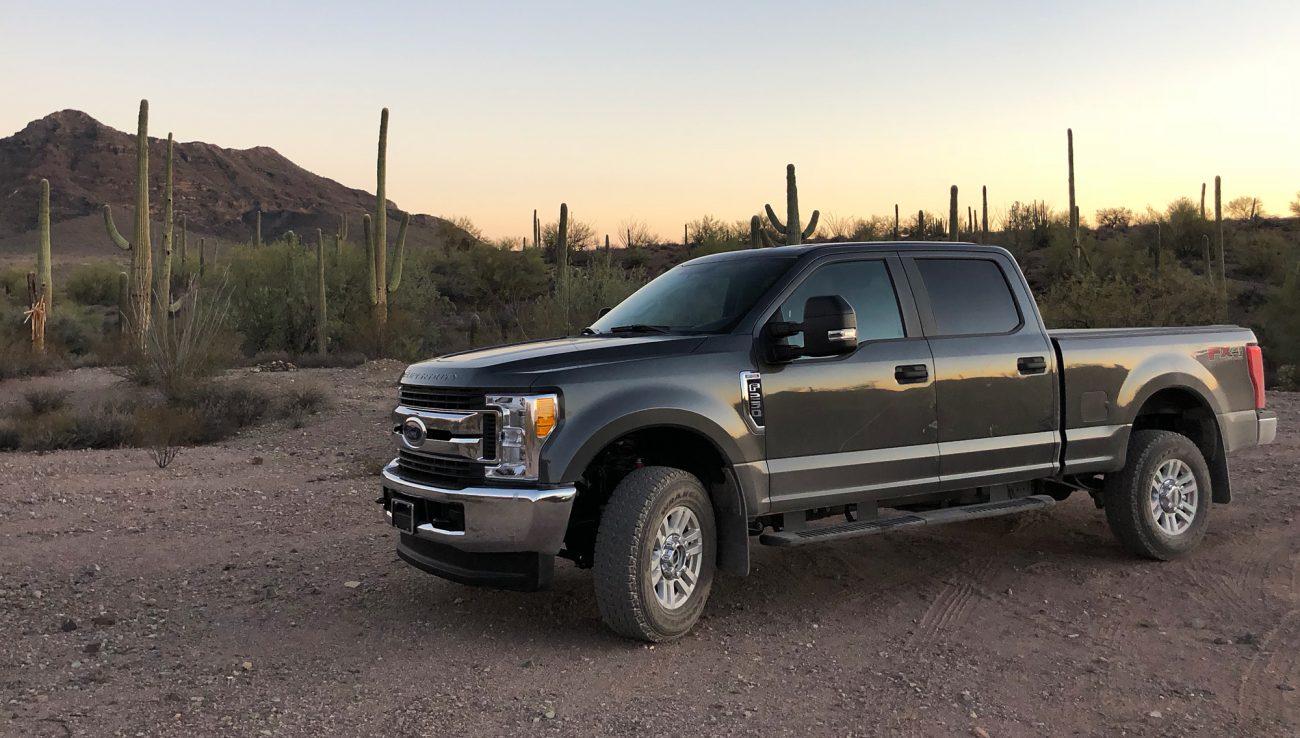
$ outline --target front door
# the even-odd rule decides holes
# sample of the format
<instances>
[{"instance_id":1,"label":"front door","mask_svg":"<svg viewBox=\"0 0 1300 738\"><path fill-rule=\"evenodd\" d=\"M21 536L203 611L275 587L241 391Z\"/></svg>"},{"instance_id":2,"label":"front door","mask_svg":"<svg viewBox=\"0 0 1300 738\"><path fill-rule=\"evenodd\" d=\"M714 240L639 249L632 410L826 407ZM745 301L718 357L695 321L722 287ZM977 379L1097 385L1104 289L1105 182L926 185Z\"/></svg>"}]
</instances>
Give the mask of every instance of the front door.
<instances>
[{"instance_id":1,"label":"front door","mask_svg":"<svg viewBox=\"0 0 1300 738\"><path fill-rule=\"evenodd\" d=\"M933 363L899 259L889 253L869 256L835 257L815 263L786 292L768 321L801 322L805 301L812 296L840 295L855 309L859 343L856 351L835 357L809 358L761 366L772 513L876 499L929 488L938 482L936 408Z\"/></svg>"}]
</instances>

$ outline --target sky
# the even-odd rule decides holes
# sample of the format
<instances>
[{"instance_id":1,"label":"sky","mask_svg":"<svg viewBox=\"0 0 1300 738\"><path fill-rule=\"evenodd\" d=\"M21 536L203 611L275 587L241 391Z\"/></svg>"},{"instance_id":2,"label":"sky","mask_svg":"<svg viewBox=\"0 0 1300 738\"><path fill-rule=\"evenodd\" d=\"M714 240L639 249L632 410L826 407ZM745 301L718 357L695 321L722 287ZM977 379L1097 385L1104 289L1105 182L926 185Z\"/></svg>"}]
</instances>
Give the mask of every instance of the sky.
<instances>
[{"instance_id":1,"label":"sky","mask_svg":"<svg viewBox=\"0 0 1300 738\"><path fill-rule=\"evenodd\" d=\"M121 130L133 130L139 98L150 99L150 134L233 147L271 146L309 170L372 192L379 110L390 107L388 196L404 210L470 218L489 238L530 235L533 208L554 221L561 201L599 233L614 233L630 218L669 238L685 223L708 213L725 220L746 219L768 202L784 212L784 165L797 164L801 211L838 216L947 211L949 186L958 184L963 211L986 185L994 215L1016 200L1041 199L1063 210L1067 201L1066 128L1074 128L1078 201L1086 219L1100 207L1160 208L1180 195L1199 199L1200 184L1223 176L1224 199L1258 195L1269 213L1284 213L1300 188L1300 3L1293 0L1071 2L703 2L354 2L278 0L185 3L0 0L0 137L56 110L75 107Z\"/></svg>"}]
</instances>

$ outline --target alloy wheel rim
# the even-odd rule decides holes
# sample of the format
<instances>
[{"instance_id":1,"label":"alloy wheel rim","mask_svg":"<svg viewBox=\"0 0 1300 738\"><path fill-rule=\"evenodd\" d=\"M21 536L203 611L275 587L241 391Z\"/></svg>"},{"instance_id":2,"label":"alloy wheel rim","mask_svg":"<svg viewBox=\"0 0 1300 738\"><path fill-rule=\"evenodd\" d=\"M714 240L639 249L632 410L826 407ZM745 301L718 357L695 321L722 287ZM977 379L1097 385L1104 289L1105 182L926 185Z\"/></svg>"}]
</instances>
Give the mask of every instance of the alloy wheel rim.
<instances>
[{"instance_id":1,"label":"alloy wheel rim","mask_svg":"<svg viewBox=\"0 0 1300 738\"><path fill-rule=\"evenodd\" d=\"M1180 535L1190 528L1196 515L1199 503L1199 489L1194 475L1190 467L1180 459L1168 459L1158 467L1152 477L1150 489L1150 508L1156 524L1163 533L1172 536Z\"/></svg>"},{"instance_id":2,"label":"alloy wheel rim","mask_svg":"<svg viewBox=\"0 0 1300 738\"><path fill-rule=\"evenodd\" d=\"M661 606L668 610L678 609L688 601L698 585L703 558L702 549L703 537L698 518L692 510L685 506L679 505L671 509L663 516L656 530L653 548L648 563L648 571L656 599Z\"/></svg>"}]
</instances>

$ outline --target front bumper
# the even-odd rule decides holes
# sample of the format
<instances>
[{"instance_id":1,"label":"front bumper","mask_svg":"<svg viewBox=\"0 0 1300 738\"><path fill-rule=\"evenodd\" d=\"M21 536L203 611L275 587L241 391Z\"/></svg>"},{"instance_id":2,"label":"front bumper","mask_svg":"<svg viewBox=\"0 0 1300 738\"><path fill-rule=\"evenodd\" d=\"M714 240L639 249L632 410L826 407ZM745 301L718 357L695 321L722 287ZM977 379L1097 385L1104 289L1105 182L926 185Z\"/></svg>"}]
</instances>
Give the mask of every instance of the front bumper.
<instances>
[{"instance_id":1,"label":"front bumper","mask_svg":"<svg viewBox=\"0 0 1300 738\"><path fill-rule=\"evenodd\" d=\"M382 472L386 516L391 523L393 515L388 502L394 497L426 501L455 508L454 522L416 518L408 535L460 551L474 553L533 553L553 556L562 549L571 510L577 491L574 487L543 488L521 487L472 487L461 489L448 489L412 482L398 476L396 462L391 462Z\"/></svg>"}]
</instances>

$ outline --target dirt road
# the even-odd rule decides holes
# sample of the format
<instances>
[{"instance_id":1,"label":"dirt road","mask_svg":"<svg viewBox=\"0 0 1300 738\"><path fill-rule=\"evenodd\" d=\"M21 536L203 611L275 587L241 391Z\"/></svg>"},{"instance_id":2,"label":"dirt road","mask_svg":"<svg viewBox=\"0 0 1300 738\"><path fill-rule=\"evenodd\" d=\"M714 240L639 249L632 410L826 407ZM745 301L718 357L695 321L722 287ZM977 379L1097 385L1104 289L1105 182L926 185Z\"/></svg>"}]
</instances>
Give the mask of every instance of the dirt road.
<instances>
[{"instance_id":1,"label":"dirt road","mask_svg":"<svg viewBox=\"0 0 1300 738\"><path fill-rule=\"evenodd\" d=\"M977 522L789 551L754 546L755 572L747 579L721 578L699 628L681 642L652 648L619 640L604 630L592 598L589 573L561 563L554 591L524 595L466 588L422 574L396 560L393 534L379 520L373 471L388 445L384 427L400 366L385 363L255 378L266 383L319 382L338 395L333 408L301 429L269 425L216 446L185 450L169 468L159 471L141 450L0 455L0 736L37 736L806 735L997 736L1295 736L1300 729L1300 432L1300 395L1272 394L1283 428L1277 445L1234 456L1236 503L1214 507L1209 535L1194 556L1160 565L1123 554L1084 494L1032 517ZM112 387L110 376L82 371L75 380ZM0 388L1 404L31 384L13 381Z\"/></svg>"}]
</instances>

